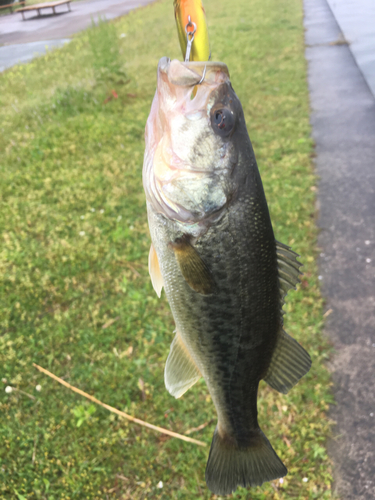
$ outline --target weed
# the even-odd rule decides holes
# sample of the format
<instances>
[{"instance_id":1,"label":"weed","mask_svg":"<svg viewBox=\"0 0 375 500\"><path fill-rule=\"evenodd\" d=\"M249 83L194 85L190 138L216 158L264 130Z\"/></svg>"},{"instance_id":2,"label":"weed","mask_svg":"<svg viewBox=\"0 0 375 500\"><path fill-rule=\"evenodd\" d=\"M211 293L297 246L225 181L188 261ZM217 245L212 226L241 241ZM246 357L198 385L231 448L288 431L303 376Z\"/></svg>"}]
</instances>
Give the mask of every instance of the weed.
<instances>
[{"instance_id":1,"label":"weed","mask_svg":"<svg viewBox=\"0 0 375 500\"><path fill-rule=\"evenodd\" d=\"M92 404L91 403L88 407L82 406L84 405L79 405L71 410L73 414L77 419L77 427L80 427L83 423L88 421L96 410L96 407Z\"/></svg>"},{"instance_id":2,"label":"weed","mask_svg":"<svg viewBox=\"0 0 375 500\"><path fill-rule=\"evenodd\" d=\"M103 18L99 18L97 26L92 20L92 26L87 32L89 44L92 54L92 65L97 85L104 86L108 90L119 85L126 83L127 78L126 73L123 68L120 51L119 37L115 24L108 22Z\"/></svg>"}]
</instances>

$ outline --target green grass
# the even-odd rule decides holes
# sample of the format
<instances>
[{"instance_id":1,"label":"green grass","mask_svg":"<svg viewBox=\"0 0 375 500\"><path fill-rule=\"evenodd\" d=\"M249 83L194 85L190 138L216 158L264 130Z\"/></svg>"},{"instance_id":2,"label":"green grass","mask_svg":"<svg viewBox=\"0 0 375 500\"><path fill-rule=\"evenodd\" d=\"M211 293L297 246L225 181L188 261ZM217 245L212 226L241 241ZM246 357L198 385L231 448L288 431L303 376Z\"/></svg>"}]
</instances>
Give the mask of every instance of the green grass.
<instances>
[{"instance_id":1,"label":"green grass","mask_svg":"<svg viewBox=\"0 0 375 500\"><path fill-rule=\"evenodd\" d=\"M155 89L157 60L164 55L180 58L171 0L163 0L112 23L78 35L67 47L0 74L0 221L2 240L0 251L0 377L3 381L0 393L0 499L205 499L213 497L205 486L204 473L208 449L165 437L118 418L49 379L32 367L33 361L107 403L147 421L183 433L206 422L212 422L192 436L210 443L215 424L215 411L203 380L177 401L164 388L163 369L173 335L174 324L164 296L157 300L148 276L147 257L150 244L141 179L144 144L144 128ZM242 103L261 172L277 238L301 254L305 274L298 291L290 294L286 306L286 330L303 344L313 358L312 371L285 397L261 384L258 421L290 472L281 485L278 480L251 491L252 499L330 499L331 469L325 446L330 426L325 412L332 400L329 375L324 365L330 351L322 335L322 307L316 264L316 228L314 220L315 180L311 160L313 145L310 136L308 95L304 54L301 0L205 0L213 58L228 63L234 87ZM233 498L250 499L249 491L239 489ZM7 385L18 389L5 393Z\"/></svg>"}]
</instances>

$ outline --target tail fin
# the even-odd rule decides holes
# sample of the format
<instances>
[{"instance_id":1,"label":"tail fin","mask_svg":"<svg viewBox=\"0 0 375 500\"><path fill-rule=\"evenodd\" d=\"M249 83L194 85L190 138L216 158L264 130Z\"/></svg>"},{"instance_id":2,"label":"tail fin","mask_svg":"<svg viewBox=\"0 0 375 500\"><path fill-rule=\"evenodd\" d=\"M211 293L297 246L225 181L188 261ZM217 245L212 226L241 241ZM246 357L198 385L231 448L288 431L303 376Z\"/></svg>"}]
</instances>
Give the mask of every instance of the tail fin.
<instances>
[{"instance_id":1,"label":"tail fin","mask_svg":"<svg viewBox=\"0 0 375 500\"><path fill-rule=\"evenodd\" d=\"M260 429L254 432L254 437L251 444L245 448L241 448L229 437L220 435L217 428L215 429L205 473L206 482L209 489L214 493L218 495L228 495L235 491L238 486L246 487L251 486L260 486L264 482L273 480L284 476L288 473L286 468L279 458L266 437Z\"/></svg>"}]
</instances>

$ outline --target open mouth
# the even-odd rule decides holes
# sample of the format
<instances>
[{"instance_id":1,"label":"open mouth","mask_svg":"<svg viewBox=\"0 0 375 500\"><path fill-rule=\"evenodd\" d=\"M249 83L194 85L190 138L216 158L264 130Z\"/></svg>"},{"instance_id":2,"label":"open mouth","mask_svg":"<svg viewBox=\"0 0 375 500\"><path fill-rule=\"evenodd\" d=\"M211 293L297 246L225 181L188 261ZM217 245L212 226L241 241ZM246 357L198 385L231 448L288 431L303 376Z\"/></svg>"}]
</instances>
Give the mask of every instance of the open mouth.
<instances>
[{"instance_id":1,"label":"open mouth","mask_svg":"<svg viewBox=\"0 0 375 500\"><path fill-rule=\"evenodd\" d=\"M216 85L229 80L229 72L227 66L223 62L205 61L182 62L177 60L171 60L165 57L160 60L158 67L159 75L166 75L169 83L173 85L188 87L193 87L203 83L211 85Z\"/></svg>"}]
</instances>

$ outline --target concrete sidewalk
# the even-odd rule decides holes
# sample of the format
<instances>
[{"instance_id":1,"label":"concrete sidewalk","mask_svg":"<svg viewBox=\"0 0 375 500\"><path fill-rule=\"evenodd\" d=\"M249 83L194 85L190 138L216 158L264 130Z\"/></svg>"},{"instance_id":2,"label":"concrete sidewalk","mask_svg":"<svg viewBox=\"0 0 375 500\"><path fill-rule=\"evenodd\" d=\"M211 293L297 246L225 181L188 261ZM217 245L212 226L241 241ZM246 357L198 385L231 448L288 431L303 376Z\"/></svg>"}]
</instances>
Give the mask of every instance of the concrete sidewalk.
<instances>
[{"instance_id":1,"label":"concrete sidewalk","mask_svg":"<svg viewBox=\"0 0 375 500\"><path fill-rule=\"evenodd\" d=\"M375 97L375 0L327 0L331 10L340 29L349 45L351 51L371 91Z\"/></svg>"},{"instance_id":2,"label":"concrete sidewalk","mask_svg":"<svg viewBox=\"0 0 375 500\"><path fill-rule=\"evenodd\" d=\"M341 500L373 500L375 496L375 392L374 387L375 365L375 99L363 76L366 72L343 40L349 36L348 27L343 35L326 0L304 0L309 85L312 111L311 120L316 148L316 169L319 176L319 244L321 248L320 269L322 280L322 290L327 302L327 310L332 310L326 322L326 333L334 342L335 351L331 364L337 405L332 407L330 415L337 423L329 450L334 462L335 488ZM350 21L351 33L358 32L361 39L362 18L357 16ZM372 45L369 53L375 54L375 36ZM327 0L332 3L340 0ZM349 0L340 1L349 4Z\"/></svg>"},{"instance_id":3,"label":"concrete sidewalk","mask_svg":"<svg viewBox=\"0 0 375 500\"><path fill-rule=\"evenodd\" d=\"M60 46L67 42L72 35L89 27L93 22L98 22L98 18L112 19L126 14L132 10L149 3L153 0L84 0L71 3L71 12L67 11L66 6L58 7L58 15L45 15L38 17L36 11L26 12L27 19L23 21L20 13L14 13L0 17L0 71L17 63L30 61L36 55L45 53L46 49Z\"/></svg>"}]
</instances>

